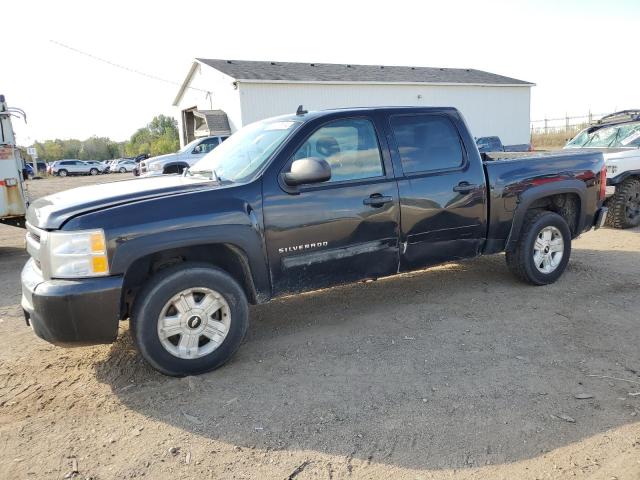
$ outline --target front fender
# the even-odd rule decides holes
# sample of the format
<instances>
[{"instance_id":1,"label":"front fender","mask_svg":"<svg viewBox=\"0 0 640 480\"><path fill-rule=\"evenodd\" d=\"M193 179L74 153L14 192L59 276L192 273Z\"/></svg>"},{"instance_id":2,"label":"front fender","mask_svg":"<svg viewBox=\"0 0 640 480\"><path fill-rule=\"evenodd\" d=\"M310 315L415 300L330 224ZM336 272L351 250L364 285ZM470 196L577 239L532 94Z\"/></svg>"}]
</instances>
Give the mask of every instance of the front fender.
<instances>
[{"instance_id":1,"label":"front fender","mask_svg":"<svg viewBox=\"0 0 640 480\"><path fill-rule=\"evenodd\" d=\"M241 259L246 262L257 297L261 302L271 297L271 291L267 265L264 253L262 238L258 229L252 224L245 225L222 225L200 226L178 230L171 230L155 232L127 240L123 239L116 240L118 245L114 252L110 267L112 272L126 273L134 262L148 256L172 249L192 247L202 245L224 244L239 252L245 258Z\"/></svg>"},{"instance_id":2,"label":"front fender","mask_svg":"<svg viewBox=\"0 0 640 480\"><path fill-rule=\"evenodd\" d=\"M622 183L629 178L635 177L640 178L640 170L630 170L621 173L614 177L607 178L607 186L616 186Z\"/></svg>"}]
</instances>

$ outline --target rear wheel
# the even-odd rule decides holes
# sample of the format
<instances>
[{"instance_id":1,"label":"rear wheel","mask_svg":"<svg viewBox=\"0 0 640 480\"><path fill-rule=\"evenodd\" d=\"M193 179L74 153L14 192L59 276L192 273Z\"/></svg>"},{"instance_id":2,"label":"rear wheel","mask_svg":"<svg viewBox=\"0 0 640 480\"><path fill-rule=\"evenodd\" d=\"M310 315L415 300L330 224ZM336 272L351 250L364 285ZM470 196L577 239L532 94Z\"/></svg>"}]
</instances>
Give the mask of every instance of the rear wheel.
<instances>
[{"instance_id":1,"label":"rear wheel","mask_svg":"<svg viewBox=\"0 0 640 480\"><path fill-rule=\"evenodd\" d=\"M62 169L58 171L58 175L62 177L66 177L68 174L67 170L63 169Z\"/></svg>"},{"instance_id":2,"label":"rear wheel","mask_svg":"<svg viewBox=\"0 0 640 480\"><path fill-rule=\"evenodd\" d=\"M607 203L609 210L607 217L607 225L616 228L623 229L635 227L640 225L640 179L633 178L625 181L616 187L615 194L609 199Z\"/></svg>"},{"instance_id":3,"label":"rear wheel","mask_svg":"<svg viewBox=\"0 0 640 480\"><path fill-rule=\"evenodd\" d=\"M94 176L98 174L98 170L96 168L92 168L90 171L90 175Z\"/></svg>"},{"instance_id":4,"label":"rear wheel","mask_svg":"<svg viewBox=\"0 0 640 480\"><path fill-rule=\"evenodd\" d=\"M120 173L126 173L126 171L127 171L125 167L121 167L119 170Z\"/></svg>"},{"instance_id":5,"label":"rear wheel","mask_svg":"<svg viewBox=\"0 0 640 480\"><path fill-rule=\"evenodd\" d=\"M545 285L555 282L563 273L568 263L571 251L571 232L564 218L555 213L547 211L532 211L526 216L522 233L515 248L506 252L506 262L513 274L525 282L536 285Z\"/></svg>"},{"instance_id":6,"label":"rear wheel","mask_svg":"<svg viewBox=\"0 0 640 480\"><path fill-rule=\"evenodd\" d=\"M248 326L248 305L244 292L237 282L224 271L207 265L187 263L166 269L151 279L138 295L131 319L131 330L137 346L142 355L154 368L167 375L177 376L197 374L216 369L228 361L240 345Z\"/></svg>"}]
</instances>

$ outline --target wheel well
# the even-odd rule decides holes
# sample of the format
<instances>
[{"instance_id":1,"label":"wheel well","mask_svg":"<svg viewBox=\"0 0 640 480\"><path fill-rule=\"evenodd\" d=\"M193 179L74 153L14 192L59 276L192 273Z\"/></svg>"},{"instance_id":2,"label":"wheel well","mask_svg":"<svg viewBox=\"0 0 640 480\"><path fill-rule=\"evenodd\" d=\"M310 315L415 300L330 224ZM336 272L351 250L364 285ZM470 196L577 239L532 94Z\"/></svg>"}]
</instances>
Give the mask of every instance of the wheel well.
<instances>
[{"instance_id":1,"label":"wheel well","mask_svg":"<svg viewBox=\"0 0 640 480\"><path fill-rule=\"evenodd\" d=\"M188 168L188 165L183 163L174 163L172 164L166 165L163 170L164 175L165 174L181 174L185 168Z\"/></svg>"},{"instance_id":2,"label":"wheel well","mask_svg":"<svg viewBox=\"0 0 640 480\"><path fill-rule=\"evenodd\" d=\"M210 264L223 270L236 280L245 292L248 300L251 304L257 303L257 297L247 258L243 251L233 245L225 244L206 244L165 250L148 255L138 259L131 264L127 270L124 277L122 303L121 308L122 318L126 318L131 310L133 303L138 292L148 279L164 268L186 262L197 262Z\"/></svg>"},{"instance_id":3,"label":"wheel well","mask_svg":"<svg viewBox=\"0 0 640 480\"><path fill-rule=\"evenodd\" d=\"M581 210L580 199L577 194L571 193L553 195L536 200L529 206L528 211L535 210L545 210L555 212L564 218L569 227L573 237L577 236L579 227Z\"/></svg>"}]
</instances>

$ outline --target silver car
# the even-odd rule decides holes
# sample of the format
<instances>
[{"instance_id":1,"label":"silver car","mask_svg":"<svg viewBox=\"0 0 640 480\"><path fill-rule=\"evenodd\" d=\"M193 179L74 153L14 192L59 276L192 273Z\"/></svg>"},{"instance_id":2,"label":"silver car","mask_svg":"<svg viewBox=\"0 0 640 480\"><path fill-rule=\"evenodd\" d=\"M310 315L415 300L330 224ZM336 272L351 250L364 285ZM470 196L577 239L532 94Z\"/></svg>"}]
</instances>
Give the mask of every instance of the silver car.
<instances>
[{"instance_id":1,"label":"silver car","mask_svg":"<svg viewBox=\"0 0 640 480\"><path fill-rule=\"evenodd\" d=\"M65 177L69 175L96 175L100 173L100 169L97 165L93 165L83 161L70 159L68 160L62 160L54 163L54 164L51 168L51 173L58 176Z\"/></svg>"}]
</instances>

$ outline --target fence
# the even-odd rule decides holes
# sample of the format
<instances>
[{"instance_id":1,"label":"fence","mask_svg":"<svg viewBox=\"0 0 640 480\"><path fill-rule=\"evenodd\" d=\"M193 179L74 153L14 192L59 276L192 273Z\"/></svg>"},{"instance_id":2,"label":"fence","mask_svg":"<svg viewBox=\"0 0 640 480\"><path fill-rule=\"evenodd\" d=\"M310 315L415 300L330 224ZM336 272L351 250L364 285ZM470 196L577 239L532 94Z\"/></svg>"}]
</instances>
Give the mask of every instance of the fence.
<instances>
[{"instance_id":1,"label":"fence","mask_svg":"<svg viewBox=\"0 0 640 480\"><path fill-rule=\"evenodd\" d=\"M534 120L530 122L531 134L549 134L572 133L585 127L589 124L601 118L607 114L595 114L590 112L586 115L569 117L568 115L561 118L547 118L540 120Z\"/></svg>"}]
</instances>

